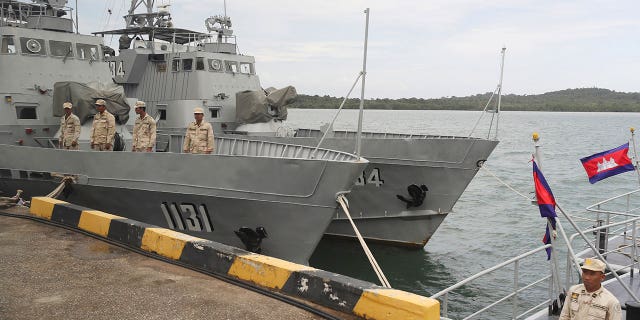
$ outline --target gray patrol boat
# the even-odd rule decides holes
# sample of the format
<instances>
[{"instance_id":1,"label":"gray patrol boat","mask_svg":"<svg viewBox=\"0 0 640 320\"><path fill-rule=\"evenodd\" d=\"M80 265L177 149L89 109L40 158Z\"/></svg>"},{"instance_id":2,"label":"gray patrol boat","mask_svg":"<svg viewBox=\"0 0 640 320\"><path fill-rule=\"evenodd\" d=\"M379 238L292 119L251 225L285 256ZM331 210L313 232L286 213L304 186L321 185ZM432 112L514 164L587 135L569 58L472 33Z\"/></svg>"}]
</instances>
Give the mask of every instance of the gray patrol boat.
<instances>
[{"instance_id":1,"label":"gray patrol boat","mask_svg":"<svg viewBox=\"0 0 640 320\"><path fill-rule=\"evenodd\" d=\"M0 92L2 99L0 107L0 192L11 195L18 189L24 190L25 197L46 195L63 182L67 184L60 194L63 200L234 246L299 263L306 263L335 213L337 206L336 197L349 191L358 174L368 165L368 160L343 152L290 144L217 136L214 155L170 153L97 152L88 150L89 118L82 116L81 151L57 150L55 138L60 123L59 108L53 101L60 94L73 101L76 114L96 113L94 109L82 111L82 105L91 106L96 98L105 98L110 111L123 111L116 106L127 106L126 99L91 95L100 93L101 86L79 84L79 82L111 81L108 65L104 60L107 49L102 46L102 38L74 33L70 9L64 6L66 1L37 1L30 3L0 0L0 64L2 68ZM119 120L124 124L129 111L126 107ZM83 87L82 94L78 95L68 87ZM191 119L184 118L186 125Z\"/></svg>"},{"instance_id":2,"label":"gray patrol boat","mask_svg":"<svg viewBox=\"0 0 640 320\"><path fill-rule=\"evenodd\" d=\"M119 55L108 58L114 82L124 86L127 95L138 97L147 103L149 113L157 117L159 129L167 134L159 149L177 150L185 124L190 118L193 105L198 104L206 111L205 118L212 123L217 136L244 135L253 140L275 141L316 146L323 132L316 130L292 129L286 122L286 104L296 92L290 87L275 92L263 91L256 69L254 56L239 54L229 16L211 16L204 21L208 32L198 32L174 27L169 10L165 7L155 12L152 1L133 0L125 21L125 28L94 33L100 35L120 35ZM429 135L394 134L371 132L364 134L361 145L362 155L371 161L369 166L361 172L349 197L350 208L357 225L365 238L392 244L414 247L423 247L447 215L498 142L495 138L483 138ZM353 153L356 133L330 131L322 146ZM354 237L353 229L344 215L338 213L327 230L327 235Z\"/></svg>"}]
</instances>

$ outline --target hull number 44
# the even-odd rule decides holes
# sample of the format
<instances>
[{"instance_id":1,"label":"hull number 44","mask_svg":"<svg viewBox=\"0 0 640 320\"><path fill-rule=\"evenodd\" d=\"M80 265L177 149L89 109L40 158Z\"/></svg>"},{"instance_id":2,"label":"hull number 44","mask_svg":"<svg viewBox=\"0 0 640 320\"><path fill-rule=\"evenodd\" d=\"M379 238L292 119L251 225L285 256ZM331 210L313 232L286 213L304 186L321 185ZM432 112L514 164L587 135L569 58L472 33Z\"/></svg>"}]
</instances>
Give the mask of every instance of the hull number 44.
<instances>
[{"instance_id":1,"label":"hull number 44","mask_svg":"<svg viewBox=\"0 0 640 320\"><path fill-rule=\"evenodd\" d=\"M212 232L213 228L209 214L205 205L201 203L199 206L189 203L184 203L178 204L174 202L170 203L162 202L161 207L164 216L170 229L177 230L199 231L206 232Z\"/></svg>"}]
</instances>

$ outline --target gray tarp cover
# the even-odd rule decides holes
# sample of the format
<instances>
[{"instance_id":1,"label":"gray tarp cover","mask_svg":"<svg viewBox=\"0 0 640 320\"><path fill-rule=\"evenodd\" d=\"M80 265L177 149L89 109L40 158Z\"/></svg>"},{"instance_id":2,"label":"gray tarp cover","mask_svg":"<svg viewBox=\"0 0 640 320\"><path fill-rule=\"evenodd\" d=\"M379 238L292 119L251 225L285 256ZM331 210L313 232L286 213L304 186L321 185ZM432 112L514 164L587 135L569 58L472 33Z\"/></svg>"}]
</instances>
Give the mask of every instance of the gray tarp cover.
<instances>
[{"instance_id":1,"label":"gray tarp cover","mask_svg":"<svg viewBox=\"0 0 640 320\"><path fill-rule=\"evenodd\" d=\"M92 82L88 83L70 82L58 82L54 84L53 103L53 112L54 116L64 116L63 105L64 101L73 103L73 113L79 117L81 123L91 120L97 112L94 104L97 99L105 99L107 110L116 117L116 121L120 124L125 124L128 120L130 107L126 101L123 87L117 85L112 83L104 83Z\"/></svg>"},{"instance_id":2,"label":"gray tarp cover","mask_svg":"<svg viewBox=\"0 0 640 320\"><path fill-rule=\"evenodd\" d=\"M293 103L297 96L296 89L292 86L288 86L280 89L269 88L265 90L253 91L244 91L236 93L236 122L239 124L247 124L267 122L272 119L283 120L287 120L287 109L286 105ZM277 112L270 112L270 107L276 108Z\"/></svg>"}]
</instances>

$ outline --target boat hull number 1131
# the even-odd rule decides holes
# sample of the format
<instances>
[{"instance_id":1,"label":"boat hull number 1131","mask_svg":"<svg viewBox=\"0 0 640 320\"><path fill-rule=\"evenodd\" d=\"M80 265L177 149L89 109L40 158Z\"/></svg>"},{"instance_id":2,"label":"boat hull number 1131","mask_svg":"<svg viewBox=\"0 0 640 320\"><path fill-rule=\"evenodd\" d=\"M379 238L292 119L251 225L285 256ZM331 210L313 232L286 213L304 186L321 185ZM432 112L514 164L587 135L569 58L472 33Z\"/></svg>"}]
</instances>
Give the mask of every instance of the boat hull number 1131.
<instances>
[{"instance_id":1,"label":"boat hull number 1131","mask_svg":"<svg viewBox=\"0 0 640 320\"><path fill-rule=\"evenodd\" d=\"M367 184L372 184L376 186L376 187L380 187L384 184L384 180L382 180L381 173L381 172L378 168L374 168L367 176L366 171L363 171L359 177L357 179L355 183L356 186L363 186Z\"/></svg>"},{"instance_id":2,"label":"boat hull number 1131","mask_svg":"<svg viewBox=\"0 0 640 320\"><path fill-rule=\"evenodd\" d=\"M189 203L184 203L178 204L174 202L170 203L164 202L161 205L162 212L170 229L177 230L183 230L207 232L212 232L213 228L209 214L205 205L201 203L199 206Z\"/></svg>"}]
</instances>

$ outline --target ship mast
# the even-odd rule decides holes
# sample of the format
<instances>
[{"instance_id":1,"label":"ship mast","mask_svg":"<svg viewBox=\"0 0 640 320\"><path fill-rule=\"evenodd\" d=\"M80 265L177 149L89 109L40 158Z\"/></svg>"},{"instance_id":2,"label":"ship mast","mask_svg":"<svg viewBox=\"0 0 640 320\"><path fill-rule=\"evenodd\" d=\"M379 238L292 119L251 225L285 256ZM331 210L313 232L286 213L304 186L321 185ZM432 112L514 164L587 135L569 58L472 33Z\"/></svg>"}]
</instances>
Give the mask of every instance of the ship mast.
<instances>
[{"instance_id":1,"label":"ship mast","mask_svg":"<svg viewBox=\"0 0 640 320\"><path fill-rule=\"evenodd\" d=\"M358 125L356 141L356 155L359 156L361 155L362 126L363 117L364 101L365 88L366 70L367 53L368 39L369 15L370 9L367 7L365 11L366 17L365 35L364 46L363 67L361 73L361 92L359 110Z\"/></svg>"},{"instance_id":2,"label":"ship mast","mask_svg":"<svg viewBox=\"0 0 640 320\"><path fill-rule=\"evenodd\" d=\"M142 5L146 6L147 10L147 14L150 15L153 13L153 7L155 0L131 0L131 6L129 10L128 14L125 18L126 25L127 27L131 26L134 22L135 17L135 10ZM146 19L145 23L140 26L153 26L153 20Z\"/></svg>"}]
</instances>

